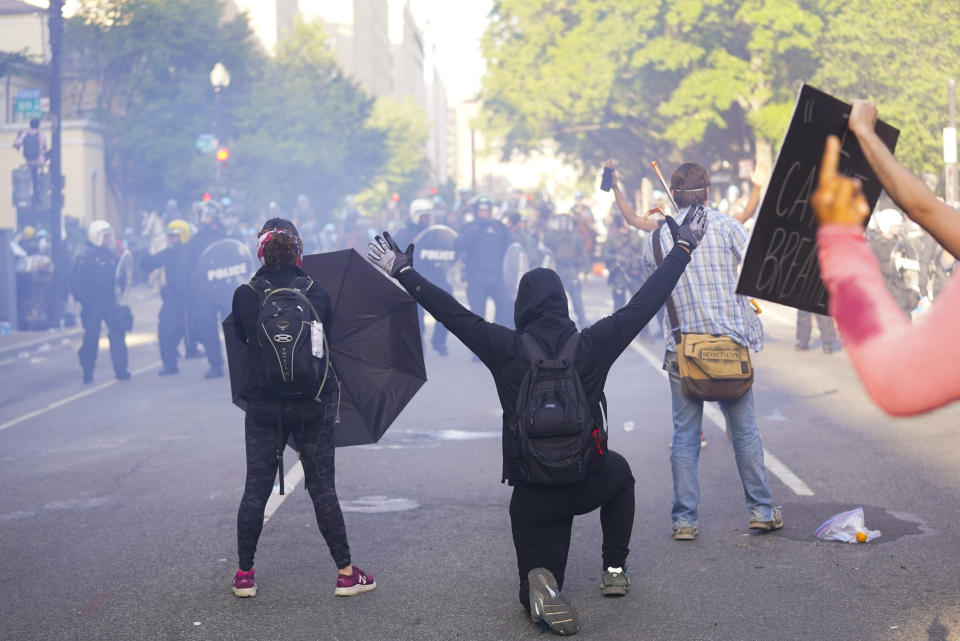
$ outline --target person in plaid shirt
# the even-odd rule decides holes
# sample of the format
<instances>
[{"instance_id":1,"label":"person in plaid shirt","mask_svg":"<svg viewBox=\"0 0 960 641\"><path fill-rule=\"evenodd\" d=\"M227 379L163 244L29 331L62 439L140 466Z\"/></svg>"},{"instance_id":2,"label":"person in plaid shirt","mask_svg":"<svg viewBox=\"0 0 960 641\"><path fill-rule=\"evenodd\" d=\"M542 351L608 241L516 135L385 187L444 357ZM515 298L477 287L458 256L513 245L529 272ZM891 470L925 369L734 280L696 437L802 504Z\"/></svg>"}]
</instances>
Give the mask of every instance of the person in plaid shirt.
<instances>
[{"instance_id":1,"label":"person in plaid shirt","mask_svg":"<svg viewBox=\"0 0 960 641\"><path fill-rule=\"evenodd\" d=\"M759 351L763 342L762 326L748 299L735 293L739 265L745 251L748 236L741 223L730 216L708 209L708 228L696 254L670 296L679 316L681 333L698 333L727 336L740 345ZM678 540L693 540L697 535L700 492L698 472L704 401L688 398L682 391L675 343L669 322L664 322L664 337L666 348L663 367L668 373L671 393L674 428L671 457L674 497L671 516L673 536ZM784 526L780 509L773 504L766 473L753 393L752 389L739 399L719 402L730 432L738 470L744 490L752 529L775 530ZM680 212L676 222L682 223L691 207L708 202L710 186L709 176L705 168L695 163L684 163L671 175L670 188ZM646 279L656 268L653 247L654 234L649 234L640 270ZM673 244L672 234L661 233L659 237L664 252L668 252Z\"/></svg>"}]
</instances>

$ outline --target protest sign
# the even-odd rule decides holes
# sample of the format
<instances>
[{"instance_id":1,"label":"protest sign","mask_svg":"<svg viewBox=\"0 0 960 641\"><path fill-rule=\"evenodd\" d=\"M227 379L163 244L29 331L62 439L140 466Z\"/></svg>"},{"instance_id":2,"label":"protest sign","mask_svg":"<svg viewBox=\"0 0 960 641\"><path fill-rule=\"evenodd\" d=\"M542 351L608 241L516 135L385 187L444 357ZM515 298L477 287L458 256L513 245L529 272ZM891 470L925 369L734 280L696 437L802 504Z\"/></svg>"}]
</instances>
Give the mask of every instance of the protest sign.
<instances>
[{"instance_id":1,"label":"protest sign","mask_svg":"<svg viewBox=\"0 0 960 641\"><path fill-rule=\"evenodd\" d=\"M860 179L865 197L872 212L882 188L866 160L856 138L847 128L851 105L809 86L802 85L791 120L758 212L755 227L744 258L737 293L820 314L827 314L827 292L820 278L816 244L817 220L809 202L817 185L820 162L827 137L832 134L841 139L841 155L838 170L842 174ZM875 131L893 153L900 131L878 119Z\"/></svg>"}]
</instances>

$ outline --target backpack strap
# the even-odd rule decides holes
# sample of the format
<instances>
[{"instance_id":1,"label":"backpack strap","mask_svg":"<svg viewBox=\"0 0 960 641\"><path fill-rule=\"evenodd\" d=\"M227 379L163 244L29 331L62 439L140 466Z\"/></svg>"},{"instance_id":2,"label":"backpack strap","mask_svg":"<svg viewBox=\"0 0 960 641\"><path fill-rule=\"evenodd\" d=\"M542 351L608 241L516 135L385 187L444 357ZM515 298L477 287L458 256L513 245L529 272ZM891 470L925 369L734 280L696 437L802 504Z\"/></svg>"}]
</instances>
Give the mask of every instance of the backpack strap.
<instances>
[{"instance_id":1,"label":"backpack strap","mask_svg":"<svg viewBox=\"0 0 960 641\"><path fill-rule=\"evenodd\" d=\"M295 288L300 290L305 293L311 289L315 282L308 276L297 276L294 280L289 286L291 288Z\"/></svg>"},{"instance_id":2,"label":"backpack strap","mask_svg":"<svg viewBox=\"0 0 960 641\"><path fill-rule=\"evenodd\" d=\"M547 355L536 340L529 334L522 333L520 335L522 345L531 364L535 363L538 360L543 360L547 359Z\"/></svg>"},{"instance_id":3,"label":"backpack strap","mask_svg":"<svg viewBox=\"0 0 960 641\"><path fill-rule=\"evenodd\" d=\"M566 341L557 356L557 360L567 360L572 363L578 346L580 334L575 331Z\"/></svg>"},{"instance_id":4,"label":"backpack strap","mask_svg":"<svg viewBox=\"0 0 960 641\"><path fill-rule=\"evenodd\" d=\"M678 352L680 348L681 340L680 322L676 308L673 302L672 293L667 296L666 305L671 327L671 332L675 342ZM661 231L666 223L661 223L653 233L652 241L655 261L658 268L662 265L664 258L660 239Z\"/></svg>"},{"instance_id":5,"label":"backpack strap","mask_svg":"<svg viewBox=\"0 0 960 641\"><path fill-rule=\"evenodd\" d=\"M258 296L261 300L261 304L266 293L275 287L265 278L261 276L254 276L247 284Z\"/></svg>"}]
</instances>

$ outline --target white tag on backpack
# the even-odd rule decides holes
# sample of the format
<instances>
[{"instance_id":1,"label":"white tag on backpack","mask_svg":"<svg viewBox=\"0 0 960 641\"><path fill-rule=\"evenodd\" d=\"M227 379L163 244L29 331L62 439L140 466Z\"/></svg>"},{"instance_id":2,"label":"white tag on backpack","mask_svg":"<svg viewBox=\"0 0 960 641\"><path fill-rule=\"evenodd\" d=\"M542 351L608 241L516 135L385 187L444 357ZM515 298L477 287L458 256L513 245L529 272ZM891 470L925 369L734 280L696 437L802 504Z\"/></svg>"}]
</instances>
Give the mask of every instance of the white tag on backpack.
<instances>
[{"instance_id":1,"label":"white tag on backpack","mask_svg":"<svg viewBox=\"0 0 960 641\"><path fill-rule=\"evenodd\" d=\"M313 356L320 358L324 358L324 349L323 326L320 321L314 321L310 322L312 352Z\"/></svg>"}]
</instances>

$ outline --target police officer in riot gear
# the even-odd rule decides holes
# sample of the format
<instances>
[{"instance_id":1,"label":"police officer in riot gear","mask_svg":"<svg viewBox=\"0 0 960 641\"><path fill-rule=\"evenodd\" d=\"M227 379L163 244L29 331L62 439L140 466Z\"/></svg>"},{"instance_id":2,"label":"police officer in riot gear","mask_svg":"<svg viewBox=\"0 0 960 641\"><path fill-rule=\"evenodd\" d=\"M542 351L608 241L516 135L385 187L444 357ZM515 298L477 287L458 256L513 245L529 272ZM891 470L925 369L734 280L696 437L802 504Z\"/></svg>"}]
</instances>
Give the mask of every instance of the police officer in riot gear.
<instances>
[{"instance_id":1,"label":"police officer in riot gear","mask_svg":"<svg viewBox=\"0 0 960 641\"><path fill-rule=\"evenodd\" d=\"M104 321L107 325L111 359L117 380L129 380L127 347L125 343L125 333L131 329L132 321L128 308L117 305L117 260L112 226L106 220L93 220L87 228L87 241L78 254L71 273L70 289L74 297L81 305L81 321L84 332L82 344L78 352L84 383L92 383L99 344L101 325Z\"/></svg>"},{"instance_id":2,"label":"police officer in riot gear","mask_svg":"<svg viewBox=\"0 0 960 641\"><path fill-rule=\"evenodd\" d=\"M166 283L161 290L162 305L158 317L158 337L162 366L158 374L164 376L178 373L178 347L182 338L189 347L188 328L192 269L188 259L187 243L190 239L191 231L189 224L183 219L174 219L167 224L167 247L156 254L145 256L142 261L143 270L148 272L163 267Z\"/></svg>"},{"instance_id":3,"label":"police officer in riot gear","mask_svg":"<svg viewBox=\"0 0 960 641\"><path fill-rule=\"evenodd\" d=\"M420 241L424 234L434 223L436 214L441 213L434 210L432 201L424 199L416 199L411 204L409 209L410 217L408 223L396 233L397 242L405 246L416 242L421 272L445 291L452 294L452 288L448 282L447 267L451 261L445 259L443 252L453 254L453 250L447 250L431 245L431 238L435 230L439 230L436 235L453 238L454 232L439 226ZM444 356L448 354L446 343L448 331L442 324L436 322L431 339L431 345L439 355ZM418 305L421 332L425 332L423 308Z\"/></svg>"},{"instance_id":4,"label":"police officer in riot gear","mask_svg":"<svg viewBox=\"0 0 960 641\"><path fill-rule=\"evenodd\" d=\"M507 248L512 242L509 229L499 221L492 218L492 205L490 199L485 196L478 196L475 203L475 219L463 227L457 239L456 249L464 264L464 276L467 283L467 297L471 311L483 317L487 298L492 298L495 305L495 322L506 327L513 327L511 316L512 304L508 296L503 274L503 261Z\"/></svg>"},{"instance_id":5,"label":"police officer in riot gear","mask_svg":"<svg viewBox=\"0 0 960 641\"><path fill-rule=\"evenodd\" d=\"M218 313L225 318L229 311L230 301L211 300L194 289L192 299L190 321L190 328L203 347L209 362L209 369L205 374L205 378L218 378L224 376L223 357L220 344ZM187 246L186 259L195 280L197 276L196 271L201 254L211 245L227 236L222 224L220 207L215 201L205 203L200 213L200 227Z\"/></svg>"},{"instance_id":6,"label":"police officer in riot gear","mask_svg":"<svg viewBox=\"0 0 960 641\"><path fill-rule=\"evenodd\" d=\"M577 320L580 326L586 326L587 322L582 300L580 273L587 263L587 259L584 241L577 228L577 222L572 215L562 214L553 217L550 221L548 230L544 238L544 243L553 253L557 265L556 270L572 303Z\"/></svg>"}]
</instances>

